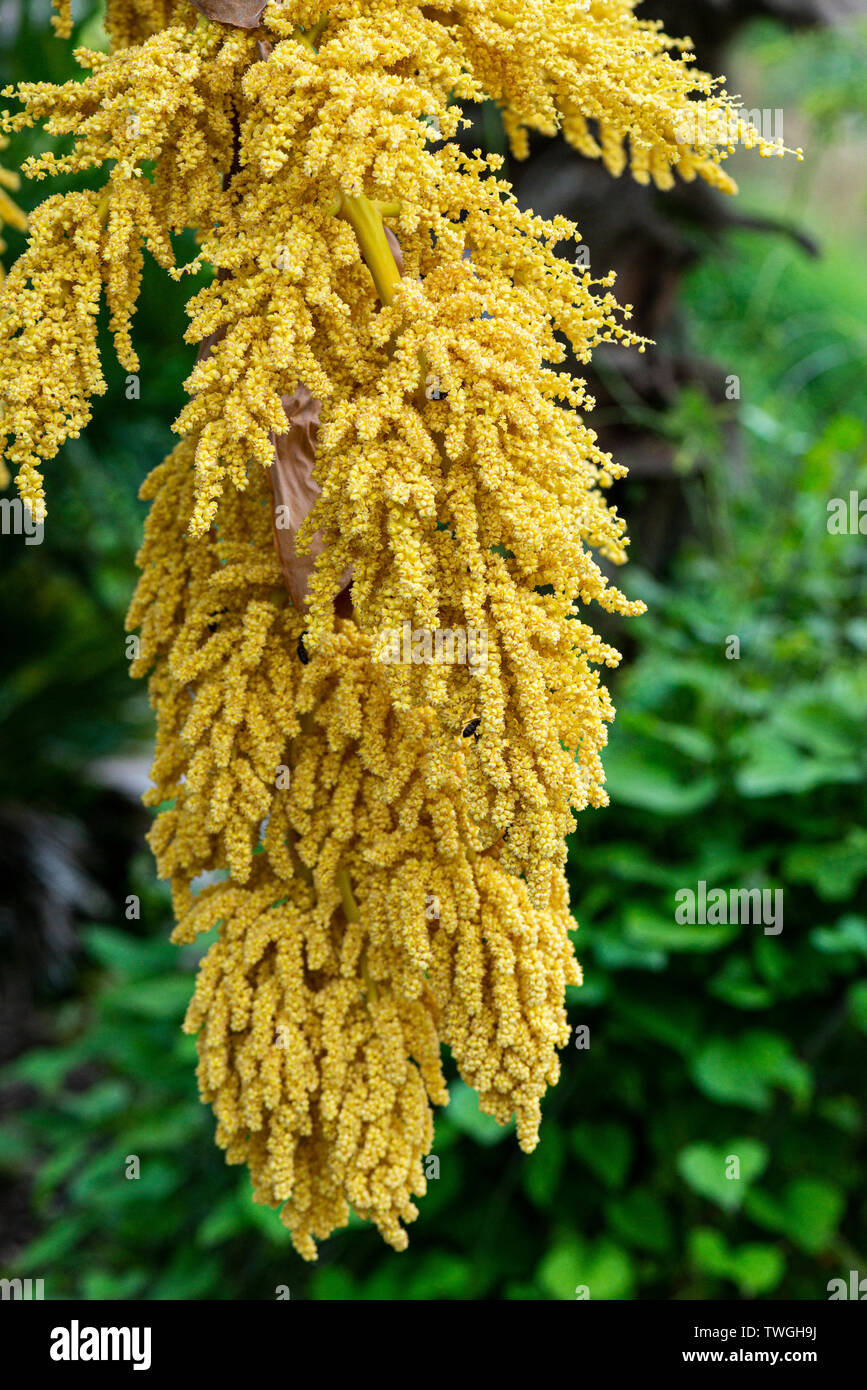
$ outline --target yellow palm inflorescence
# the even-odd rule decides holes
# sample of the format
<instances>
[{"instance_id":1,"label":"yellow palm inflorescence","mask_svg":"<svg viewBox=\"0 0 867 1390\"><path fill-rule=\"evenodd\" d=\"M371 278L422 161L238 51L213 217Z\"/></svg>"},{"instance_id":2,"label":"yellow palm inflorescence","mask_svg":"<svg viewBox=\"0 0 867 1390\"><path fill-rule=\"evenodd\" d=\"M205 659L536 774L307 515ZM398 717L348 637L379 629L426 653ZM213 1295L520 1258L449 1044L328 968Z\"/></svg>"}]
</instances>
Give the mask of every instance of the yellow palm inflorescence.
<instances>
[{"instance_id":1,"label":"yellow palm inflorescence","mask_svg":"<svg viewBox=\"0 0 867 1390\"><path fill-rule=\"evenodd\" d=\"M256 1200L277 1207L304 1257L354 1210L403 1249L433 1139L432 1107L448 1100L439 1060L443 1043L489 1115L515 1126L523 1150L537 1143L541 1101L568 1036L564 987L578 983L563 862L576 811L606 803L601 755L613 709L597 670L620 660L581 617L590 602L627 615L643 610L608 583L598 561L625 559L624 526L603 493L625 471L601 451L583 416L593 403L563 362L585 363L604 340L636 344L606 276L596 281L554 250L580 234L565 218L548 222L518 207L496 158L460 149L461 102L494 98L519 158L531 132L562 133L581 152L665 189L677 174L732 188L720 165L734 138L777 154L733 113L725 93L652 23L636 21L631 0L417 3L258 4L252 0L107 0L108 53L78 51L82 82L17 88L24 112L2 118L7 131L42 121L49 134L74 136L70 154L36 156L24 166L31 178L105 167L103 189L51 197L33 215L29 247L11 269L0 300L0 393L6 403L4 454L38 520L45 512L41 465L87 425L92 397L105 391L96 327L103 294L120 363L139 370L130 332L145 249L176 279L210 266L215 273L190 299L187 341L200 349L176 429L182 441L142 489L152 503L128 626L142 630L135 675L148 675L158 726L151 846L174 894L179 942L220 926L202 964L186 1027L198 1033L200 1086L229 1161L249 1163ZM300 474L298 401L315 423L315 482ZM191 227L199 235L196 259L178 267L171 237ZM299 554L316 554L299 589ZM69 34L69 7L59 4L58 30ZM289 550L280 512L293 509Z\"/></svg>"},{"instance_id":2,"label":"yellow palm inflorescence","mask_svg":"<svg viewBox=\"0 0 867 1390\"><path fill-rule=\"evenodd\" d=\"M8 248L1 230L7 225L20 232L27 231L28 222L26 215L10 195L20 189L20 175L0 164L0 258L3 258ZM11 481L11 476L5 462L0 458L0 489L6 488ZM0 259L0 288L5 277L5 271L2 260ZM5 149L9 143L4 137L0 137L0 149ZM0 425L2 425L3 409L2 397L0 400Z\"/></svg>"}]
</instances>

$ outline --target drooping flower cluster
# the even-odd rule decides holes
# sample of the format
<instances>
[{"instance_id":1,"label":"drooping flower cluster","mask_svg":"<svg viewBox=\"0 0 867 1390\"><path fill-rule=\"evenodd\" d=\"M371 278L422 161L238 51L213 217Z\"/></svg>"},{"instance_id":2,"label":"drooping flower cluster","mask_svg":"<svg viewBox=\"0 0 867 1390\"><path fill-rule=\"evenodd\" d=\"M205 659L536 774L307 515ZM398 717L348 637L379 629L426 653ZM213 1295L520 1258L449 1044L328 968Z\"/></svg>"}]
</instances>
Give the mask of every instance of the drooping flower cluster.
<instances>
[{"instance_id":1,"label":"drooping flower cluster","mask_svg":"<svg viewBox=\"0 0 867 1390\"><path fill-rule=\"evenodd\" d=\"M4 227L9 226L19 231L26 231L28 223L26 216L10 194L17 192L20 186L20 177L16 172L0 164L0 287L5 277L5 270L3 259L8 248L2 233ZM12 479L5 462L0 458L0 489L6 488ZM9 143L4 137L0 137L0 149L5 149ZM0 423L2 423L3 407L2 398L0 398Z\"/></svg>"},{"instance_id":2,"label":"drooping flower cluster","mask_svg":"<svg viewBox=\"0 0 867 1390\"><path fill-rule=\"evenodd\" d=\"M445 1042L487 1111L504 1122L515 1116L520 1143L534 1146L544 1090L558 1076L557 1048L567 1040L563 987L580 980L569 940L570 919L562 875L548 868L543 906L533 905L526 884L490 854L476 853L465 757L438 729L431 709L399 710L356 622L338 621L317 656L304 665L295 656L305 619L287 604L272 540L268 485L262 474L221 500L215 527L202 539L184 534L194 486L192 441L184 441L147 481L143 495L153 498L130 625L141 625L140 672L152 669L151 692L161 722L150 803L171 802L150 834L160 873L172 882L182 942L220 922L220 937L205 957L187 1025L199 1031L201 1092L214 1106L228 1159L249 1162L259 1199L286 1205L282 1215L303 1255L314 1253L312 1239L345 1222L347 1200L399 1248L406 1242L398 1222L413 1217L412 1196L424 1191L423 1159L432 1143L431 1103L446 1102L438 1045ZM213 868L227 868L230 876L196 892L196 881Z\"/></svg>"},{"instance_id":3,"label":"drooping flower cluster","mask_svg":"<svg viewBox=\"0 0 867 1390\"><path fill-rule=\"evenodd\" d=\"M257 1200L277 1206L304 1256L355 1208L401 1249L432 1141L431 1105L447 1101L438 1054L444 1042L487 1113L515 1126L526 1151L537 1142L541 1095L557 1079L557 1048L565 1043L564 986L577 982L562 861L576 810L606 802L601 755L613 709L596 670L620 659L582 619L590 601L625 614L641 610L608 584L596 558L624 560L624 527L603 492L624 471L602 453L580 413L591 408L582 382L561 369L568 352L582 365L602 340L634 343L609 288L554 251L579 234L564 218L549 223L518 207L494 159L456 144L463 101L495 98L518 156L530 131L562 132L583 152L666 188L676 172L727 187L719 130L776 153L732 114L725 94L627 0L427 5L383 0L260 4L244 0L107 0L108 53L79 52L81 83L23 85L24 113L4 118L7 130L42 121L50 134L74 136L71 153L28 161L31 177L106 167L103 189L51 197L34 214L29 247L10 272L0 306L0 395L6 402L6 455L37 518L45 514L40 465L87 425L92 397L106 390L97 349L97 317L103 292L121 364L139 369L130 334L145 248L176 278L211 267L215 274L190 300L187 341L200 347L177 430L183 441L144 485L152 504L129 626L142 628L137 674L148 674L158 725L152 842L161 873L172 880L181 941L220 926L203 963L187 1026L199 1033L200 1083L230 1162L249 1162ZM317 562L301 593L288 583L278 497L294 498L291 557L311 546ZM430 661L432 634L485 634L483 663ZM300 478L292 410L301 400L315 424L315 480ZM194 262L177 267L171 236L193 227L200 241Z\"/></svg>"}]
</instances>

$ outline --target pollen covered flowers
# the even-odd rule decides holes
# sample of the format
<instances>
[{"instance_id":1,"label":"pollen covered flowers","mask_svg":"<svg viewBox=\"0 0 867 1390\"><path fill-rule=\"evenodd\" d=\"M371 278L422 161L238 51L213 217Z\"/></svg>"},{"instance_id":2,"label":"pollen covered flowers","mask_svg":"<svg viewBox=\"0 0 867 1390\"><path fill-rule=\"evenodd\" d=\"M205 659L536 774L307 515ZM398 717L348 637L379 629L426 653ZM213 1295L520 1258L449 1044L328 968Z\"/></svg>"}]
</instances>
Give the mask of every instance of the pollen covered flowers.
<instances>
[{"instance_id":1,"label":"pollen covered flowers","mask_svg":"<svg viewBox=\"0 0 867 1390\"><path fill-rule=\"evenodd\" d=\"M601 755L613 709L598 672L620 660L584 619L591 601L624 615L642 611L608 582L600 563L625 560L625 529L604 491L625 470L603 453L584 418L593 403L565 363L584 365L602 341L643 347L612 295L613 277L576 269L556 248L580 238L575 224L521 210L502 174L502 160L459 145L463 102L497 101L515 156L527 154L529 132L562 133L582 153L665 189L679 176L733 189L721 165L733 139L779 153L733 113L726 94L628 0L420 3L214 0L107 0L108 52L76 51L83 79L60 87L38 81L4 93L24 106L2 120L10 133L40 121L51 136L72 137L65 155L39 154L24 165L30 178L91 171L94 188L50 197L32 214L29 246L10 270L0 298L0 374L5 458L37 520L46 514L42 466L88 424L91 398L106 391L96 336L104 302L120 363L137 372L132 324L146 250L174 278L196 277L188 305L191 366L176 448L143 485L152 503L128 625L142 632L135 674L148 677L158 726L151 840L160 873L172 882L180 942L219 928L203 960L186 1027L198 1035L200 1086L229 1162L249 1164L256 1200L276 1207L305 1258L355 1209L400 1250L425 1188L424 1159L434 1143L432 1107L447 1104L442 1044L488 1114L514 1125L524 1151L537 1144L541 1102L568 1036L564 987L580 983L562 863L576 811L606 803ZM484 661L382 659L384 640L410 633L484 635ZM173 238L194 228L196 256L179 265ZM71 33L69 5L58 5L57 32Z\"/></svg>"}]
</instances>

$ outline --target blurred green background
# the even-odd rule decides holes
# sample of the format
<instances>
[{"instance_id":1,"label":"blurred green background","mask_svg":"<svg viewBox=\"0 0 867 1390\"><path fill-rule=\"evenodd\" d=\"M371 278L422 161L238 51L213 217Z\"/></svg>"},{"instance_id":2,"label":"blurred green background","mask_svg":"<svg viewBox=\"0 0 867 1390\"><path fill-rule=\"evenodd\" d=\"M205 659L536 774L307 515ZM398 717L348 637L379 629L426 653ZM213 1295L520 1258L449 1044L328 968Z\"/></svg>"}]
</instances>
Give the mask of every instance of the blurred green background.
<instances>
[{"instance_id":1,"label":"blurred green background","mask_svg":"<svg viewBox=\"0 0 867 1390\"><path fill-rule=\"evenodd\" d=\"M528 1160L458 1082L436 1128L439 1168L401 1257L360 1224L327 1242L313 1268L296 1257L276 1214L251 1203L246 1172L225 1166L195 1089L193 1041L179 1032L198 954L170 946L171 909L142 840L149 820L135 798L145 783L151 722L143 691L129 681L123 624L143 517L136 486L168 448L192 354L182 345L184 293L149 266L134 335L143 362L140 401L126 401L123 376L105 353L110 389L87 432L50 469L51 516L40 548L2 536L0 836L0 1062L0 1272L45 1278L47 1298L263 1299L285 1284L295 1299L570 1299L585 1285L593 1299L826 1298L829 1279L867 1272L867 1202L863 1182L867 1009L867 746L867 539L827 532L829 499L867 496L863 242L867 28L857 16L827 27L805 2L797 30L767 14L743 25L738 6L669 3L664 12L670 32L692 32L750 106L785 110L785 143L805 147L806 162L735 158L743 193L736 206L698 190L671 199L610 180L558 146L514 174L527 201L545 158L557 165L555 197L585 229L598 274L629 248L626 285L666 286L665 303L633 301L658 342L654 379L639 380L628 360L600 363L598 428L622 445L634 474L616 493L635 537L623 587L649 601L649 616L615 632L628 658L612 682L619 711L607 759L612 807L583 816L570 848L570 877L585 987L570 991L570 1021L588 1027L590 1047L564 1050L561 1081L546 1101L541 1146ZM784 888L785 929L675 925L675 892L703 880L710 886ZM49 31L47 4L1 3L0 42L3 81L71 76L71 54ZM79 5L82 41L99 44L99 5ZM497 113L483 110L472 138L498 146ZM15 139L3 157L12 165L45 141L37 133ZM127 1154L143 1157L139 1181L122 1179ZM679 254L663 267L650 235ZM741 1158L740 1181L723 1177L730 1154ZM36 184L19 195L28 209L47 191ZM140 919L124 915L129 894L141 898ZM740 399L728 400L720 385L735 375ZM7 264L23 242L10 232Z\"/></svg>"}]
</instances>

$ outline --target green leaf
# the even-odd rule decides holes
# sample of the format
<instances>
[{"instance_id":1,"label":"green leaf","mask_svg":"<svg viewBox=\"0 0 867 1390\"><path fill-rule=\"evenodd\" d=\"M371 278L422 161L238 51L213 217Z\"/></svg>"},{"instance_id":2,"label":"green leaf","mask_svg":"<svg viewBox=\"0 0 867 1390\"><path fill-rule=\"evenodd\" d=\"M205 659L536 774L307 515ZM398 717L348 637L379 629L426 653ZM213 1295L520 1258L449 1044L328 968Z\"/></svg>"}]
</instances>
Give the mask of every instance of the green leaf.
<instances>
[{"instance_id":1,"label":"green leaf","mask_svg":"<svg viewBox=\"0 0 867 1390\"><path fill-rule=\"evenodd\" d=\"M666 968L667 956L663 951L632 943L600 932L591 939L592 948L601 968L612 972L631 969L640 969L661 972Z\"/></svg>"},{"instance_id":2,"label":"green leaf","mask_svg":"<svg viewBox=\"0 0 867 1390\"><path fill-rule=\"evenodd\" d=\"M720 1039L704 1048L696 1059L692 1068L694 1079L701 1090L713 1099L758 1110L767 1109L771 1099L771 1092L763 1076L752 1069L749 1058L744 1055L739 1039Z\"/></svg>"},{"instance_id":3,"label":"green leaf","mask_svg":"<svg viewBox=\"0 0 867 1390\"><path fill-rule=\"evenodd\" d=\"M14 1267L18 1271L46 1278L46 1292L51 1296L49 1280L52 1268L65 1259L91 1229L94 1221L90 1215L66 1213L53 1219L46 1231L28 1244L25 1250L15 1258Z\"/></svg>"},{"instance_id":4,"label":"green leaf","mask_svg":"<svg viewBox=\"0 0 867 1390\"><path fill-rule=\"evenodd\" d=\"M248 1199L247 1193L242 1194L237 1191L230 1191L214 1206L197 1230L197 1241L202 1247L207 1248L218 1244L238 1234L248 1225L248 1219L243 1202Z\"/></svg>"},{"instance_id":5,"label":"green leaf","mask_svg":"<svg viewBox=\"0 0 867 1390\"><path fill-rule=\"evenodd\" d=\"M787 1090L799 1104L805 1103L810 1094L811 1082L809 1068L792 1054L788 1040L767 1031L751 1030L738 1037L715 1039L700 1052L693 1065L692 1073L698 1087L712 1099L757 1110L767 1109L771 1102L773 1085Z\"/></svg>"},{"instance_id":6,"label":"green leaf","mask_svg":"<svg viewBox=\"0 0 867 1390\"><path fill-rule=\"evenodd\" d=\"M59 1047L33 1049L3 1068L4 1080L29 1084L51 1096L58 1092L66 1075L85 1059L87 1051L86 1043L78 1042Z\"/></svg>"},{"instance_id":7,"label":"green leaf","mask_svg":"<svg viewBox=\"0 0 867 1390\"><path fill-rule=\"evenodd\" d=\"M742 1204L749 1184L764 1171L768 1160L768 1151L765 1145L750 1137L732 1140L720 1147L704 1144L690 1145L678 1154L676 1165L679 1172L691 1189L708 1198L726 1211L734 1211Z\"/></svg>"},{"instance_id":8,"label":"green leaf","mask_svg":"<svg viewBox=\"0 0 867 1390\"><path fill-rule=\"evenodd\" d=\"M867 875L867 830L855 826L841 839L827 843L795 845L786 857L783 867L784 876L791 881L809 883L823 899L834 902L850 900L859 882Z\"/></svg>"},{"instance_id":9,"label":"green leaf","mask_svg":"<svg viewBox=\"0 0 867 1390\"><path fill-rule=\"evenodd\" d=\"M411 1299L430 1301L442 1299L465 1300L468 1296L472 1273L469 1263L455 1254L445 1251L431 1251L424 1255L411 1279L408 1292Z\"/></svg>"},{"instance_id":10,"label":"green leaf","mask_svg":"<svg viewBox=\"0 0 867 1390\"><path fill-rule=\"evenodd\" d=\"M186 977L168 975L163 978L126 984L106 992L105 998L107 1006L117 1011L155 1020L164 1019L182 1020L191 995L191 981Z\"/></svg>"},{"instance_id":11,"label":"green leaf","mask_svg":"<svg viewBox=\"0 0 867 1390\"><path fill-rule=\"evenodd\" d=\"M708 986L709 992L733 1007L746 1010L755 1011L767 1008L773 1000L771 992L755 978L748 961L741 956L729 958L721 971L710 982Z\"/></svg>"},{"instance_id":12,"label":"green leaf","mask_svg":"<svg viewBox=\"0 0 867 1390\"><path fill-rule=\"evenodd\" d=\"M577 1283L588 1286L591 1300L618 1300L630 1298L633 1289L634 1267L630 1255L608 1238L603 1238L592 1246L589 1256L580 1267Z\"/></svg>"},{"instance_id":13,"label":"green leaf","mask_svg":"<svg viewBox=\"0 0 867 1390\"><path fill-rule=\"evenodd\" d=\"M846 1203L845 1197L835 1185L822 1179L806 1177L788 1181L779 1198L760 1189L750 1194L745 1205L746 1212L756 1223L786 1235L799 1248L810 1254L819 1254L827 1248L835 1234Z\"/></svg>"},{"instance_id":14,"label":"green leaf","mask_svg":"<svg viewBox=\"0 0 867 1390\"><path fill-rule=\"evenodd\" d=\"M844 1195L834 1184L815 1178L798 1178L787 1184L784 1195L784 1203L787 1216L786 1231L795 1244L810 1254L817 1254L826 1248L834 1235L846 1204Z\"/></svg>"},{"instance_id":15,"label":"green leaf","mask_svg":"<svg viewBox=\"0 0 867 1390\"><path fill-rule=\"evenodd\" d=\"M558 1299L575 1299L577 1285L587 1282L579 1278L579 1271L584 1257L585 1247L576 1236L557 1241L542 1259L537 1268L535 1277L542 1290L550 1297Z\"/></svg>"},{"instance_id":16,"label":"green leaf","mask_svg":"<svg viewBox=\"0 0 867 1390\"><path fill-rule=\"evenodd\" d=\"M715 1228L699 1228L689 1232L689 1261L705 1273L733 1282L744 1295L753 1297L777 1287L785 1269L785 1262L782 1254L775 1246L757 1243L744 1245L734 1250L730 1249L723 1235Z\"/></svg>"},{"instance_id":17,"label":"green leaf","mask_svg":"<svg viewBox=\"0 0 867 1390\"><path fill-rule=\"evenodd\" d=\"M682 925L652 914L637 906L630 909L625 916L625 927L627 939L635 941L642 945L674 952L707 952L719 949L732 941L738 933L738 925Z\"/></svg>"},{"instance_id":18,"label":"green leaf","mask_svg":"<svg viewBox=\"0 0 867 1390\"><path fill-rule=\"evenodd\" d=\"M749 1297L754 1297L772 1290L777 1287L785 1271L785 1260L783 1254L776 1246L755 1243L742 1245L734 1252L731 1268L731 1276L742 1292Z\"/></svg>"},{"instance_id":19,"label":"green leaf","mask_svg":"<svg viewBox=\"0 0 867 1390\"><path fill-rule=\"evenodd\" d=\"M612 802L635 806L660 815L686 816L694 813L711 802L717 793L718 783L714 776L695 777L690 771L679 776L668 763L643 762L639 752L628 739L612 740L612 745L604 759L607 786Z\"/></svg>"},{"instance_id":20,"label":"green leaf","mask_svg":"<svg viewBox=\"0 0 867 1390\"><path fill-rule=\"evenodd\" d=\"M862 1032L867 1033L867 981L859 981L851 987L848 996L849 1011L854 1025Z\"/></svg>"},{"instance_id":21,"label":"green leaf","mask_svg":"<svg viewBox=\"0 0 867 1390\"><path fill-rule=\"evenodd\" d=\"M151 976L169 968L176 963L177 949L168 941L160 938L150 939L140 939L117 929L99 925L93 925L83 929L82 937L89 955L101 965L127 979Z\"/></svg>"},{"instance_id":22,"label":"green leaf","mask_svg":"<svg viewBox=\"0 0 867 1390\"><path fill-rule=\"evenodd\" d=\"M821 1117L845 1132L851 1134L857 1133L861 1126L861 1108L854 1097L846 1095L828 1097L818 1102L816 1109Z\"/></svg>"},{"instance_id":23,"label":"green leaf","mask_svg":"<svg viewBox=\"0 0 867 1390\"><path fill-rule=\"evenodd\" d=\"M356 1301L359 1297L358 1285L350 1272L337 1265L324 1265L314 1271L311 1287L311 1298L320 1301L334 1301L347 1302Z\"/></svg>"},{"instance_id":24,"label":"green leaf","mask_svg":"<svg viewBox=\"0 0 867 1390\"><path fill-rule=\"evenodd\" d=\"M614 996L614 1006L618 1019L622 1019L628 1027L684 1054L693 1053L701 1033L701 1022L700 1009L696 1002L688 999L668 997L664 998L664 1006L660 1007L659 996L652 1000L619 991Z\"/></svg>"},{"instance_id":25,"label":"green leaf","mask_svg":"<svg viewBox=\"0 0 867 1390\"><path fill-rule=\"evenodd\" d=\"M855 732L841 710L828 701L815 701L808 695L795 695L790 702L783 701L774 712L774 726L782 735L819 756L830 758L847 758L857 751L853 736Z\"/></svg>"},{"instance_id":26,"label":"green leaf","mask_svg":"<svg viewBox=\"0 0 867 1390\"><path fill-rule=\"evenodd\" d=\"M531 1155L523 1163L523 1185L531 1201L544 1210L552 1206L562 1173L566 1156L565 1140L561 1130L553 1125L542 1126L540 1143Z\"/></svg>"},{"instance_id":27,"label":"green leaf","mask_svg":"<svg viewBox=\"0 0 867 1390\"><path fill-rule=\"evenodd\" d=\"M673 1239L673 1226L667 1209L660 1196L648 1187L631 1189L621 1197L612 1200L606 1207L606 1214L613 1233L627 1244L656 1255L664 1255L671 1250Z\"/></svg>"},{"instance_id":28,"label":"green leaf","mask_svg":"<svg viewBox=\"0 0 867 1390\"><path fill-rule=\"evenodd\" d=\"M463 1082L459 1081L452 1084L450 1088L450 1098L447 1113L450 1120L458 1130L469 1136L477 1143L484 1146L490 1146L502 1142L512 1131L513 1126L501 1126L496 1120L480 1111L477 1094Z\"/></svg>"},{"instance_id":29,"label":"green leaf","mask_svg":"<svg viewBox=\"0 0 867 1390\"><path fill-rule=\"evenodd\" d=\"M714 1228L695 1228L690 1232L688 1242L690 1262L700 1270L711 1275L724 1278L728 1277L731 1266L731 1258L726 1241L720 1232Z\"/></svg>"},{"instance_id":30,"label":"green leaf","mask_svg":"<svg viewBox=\"0 0 867 1390\"><path fill-rule=\"evenodd\" d=\"M155 1108L136 1113L136 1123L124 1132L124 1144L128 1151L134 1153L152 1152L158 1149L169 1149L184 1145L195 1136L210 1128L206 1110L192 1097L164 1111Z\"/></svg>"},{"instance_id":31,"label":"green leaf","mask_svg":"<svg viewBox=\"0 0 867 1390\"><path fill-rule=\"evenodd\" d=\"M821 785L858 780L861 771L848 755L834 759L812 757L795 743L788 740L767 724L756 724L744 735L740 746L743 762L735 777L735 783L740 795L751 798L799 794Z\"/></svg>"},{"instance_id":32,"label":"green leaf","mask_svg":"<svg viewBox=\"0 0 867 1390\"><path fill-rule=\"evenodd\" d=\"M106 1120L127 1110L132 1096L132 1088L126 1083L116 1079L107 1079L91 1086L85 1091L64 1095L62 1102L63 1110L84 1124L95 1126Z\"/></svg>"},{"instance_id":33,"label":"green leaf","mask_svg":"<svg viewBox=\"0 0 867 1390\"><path fill-rule=\"evenodd\" d=\"M606 866L612 877L631 883L639 883L664 889L672 889L679 885L683 874L671 865L660 865L646 855L642 854L634 843L605 845L605 860Z\"/></svg>"},{"instance_id":34,"label":"green leaf","mask_svg":"<svg viewBox=\"0 0 867 1390\"><path fill-rule=\"evenodd\" d=\"M291 1244L291 1232L281 1221L278 1210L252 1201L249 1182L245 1177L241 1183L244 1207L250 1225L256 1227L269 1242L278 1247L284 1247Z\"/></svg>"},{"instance_id":35,"label":"green leaf","mask_svg":"<svg viewBox=\"0 0 867 1390\"><path fill-rule=\"evenodd\" d=\"M848 914L840 919L833 928L816 928L810 934L810 943L815 949L827 954L836 954L853 953L867 957L867 919L853 914Z\"/></svg>"},{"instance_id":36,"label":"green leaf","mask_svg":"<svg viewBox=\"0 0 867 1390\"><path fill-rule=\"evenodd\" d=\"M68 1141L47 1157L37 1170L34 1183L34 1193L38 1203L42 1204L55 1188L60 1183L76 1168L84 1162L90 1146L90 1140L84 1137Z\"/></svg>"},{"instance_id":37,"label":"green leaf","mask_svg":"<svg viewBox=\"0 0 867 1390\"><path fill-rule=\"evenodd\" d=\"M583 1122L571 1129L570 1143L573 1150L604 1185L615 1189L622 1186L627 1176L631 1161L633 1144L630 1133L624 1126L611 1122Z\"/></svg>"},{"instance_id":38,"label":"green leaf","mask_svg":"<svg viewBox=\"0 0 867 1390\"><path fill-rule=\"evenodd\" d=\"M201 1250L189 1248L178 1251L165 1271L156 1280L150 1289L145 1292L148 1300L185 1301L213 1297L220 1288L224 1273L221 1263L214 1257L203 1257Z\"/></svg>"},{"instance_id":39,"label":"green leaf","mask_svg":"<svg viewBox=\"0 0 867 1390\"><path fill-rule=\"evenodd\" d=\"M128 1208L151 1202L161 1201L178 1189L184 1181L183 1172L174 1158L149 1158L141 1162L140 1176L136 1178L126 1176L127 1149L109 1148L100 1151L81 1171L70 1186L70 1196L77 1202L85 1203L96 1209Z\"/></svg>"},{"instance_id":40,"label":"green leaf","mask_svg":"<svg viewBox=\"0 0 867 1390\"><path fill-rule=\"evenodd\" d=\"M142 1288L146 1279L145 1270L137 1269L122 1272L116 1272L103 1269L93 1269L84 1271L82 1278L82 1292L85 1299L95 1301L111 1301L132 1299Z\"/></svg>"}]
</instances>

